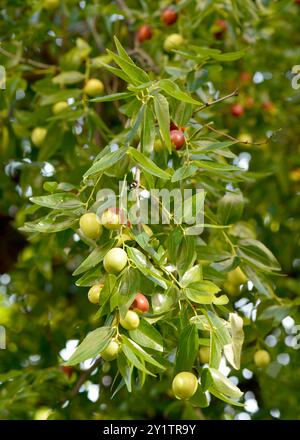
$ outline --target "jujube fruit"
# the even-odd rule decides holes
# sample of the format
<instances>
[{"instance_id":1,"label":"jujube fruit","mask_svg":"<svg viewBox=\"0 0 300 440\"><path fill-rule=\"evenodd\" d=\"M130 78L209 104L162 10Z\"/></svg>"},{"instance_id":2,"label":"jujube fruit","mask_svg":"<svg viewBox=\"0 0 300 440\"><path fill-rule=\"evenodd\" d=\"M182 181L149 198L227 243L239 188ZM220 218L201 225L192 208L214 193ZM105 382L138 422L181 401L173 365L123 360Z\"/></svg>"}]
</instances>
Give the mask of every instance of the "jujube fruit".
<instances>
[{"instance_id":1,"label":"jujube fruit","mask_svg":"<svg viewBox=\"0 0 300 440\"><path fill-rule=\"evenodd\" d=\"M137 38L140 43L142 43L147 40L149 40L151 39L153 35L152 28L148 25L145 24L140 27L137 32Z\"/></svg>"},{"instance_id":2,"label":"jujube fruit","mask_svg":"<svg viewBox=\"0 0 300 440\"><path fill-rule=\"evenodd\" d=\"M172 385L172 389L176 398L183 400L186 400L190 398L196 393L198 386L198 382L197 378L193 373L187 372L181 372L177 374L173 380Z\"/></svg>"},{"instance_id":3,"label":"jujube fruit","mask_svg":"<svg viewBox=\"0 0 300 440\"><path fill-rule=\"evenodd\" d=\"M94 285L89 289L88 294L88 298L91 303L95 304L99 304L99 300L101 291L104 285L101 283L99 284Z\"/></svg>"},{"instance_id":4,"label":"jujube fruit","mask_svg":"<svg viewBox=\"0 0 300 440\"><path fill-rule=\"evenodd\" d=\"M101 236L103 230L102 225L101 225L97 215L94 213L86 213L80 217L80 222L79 220L80 228L81 230L86 237L91 239L95 239Z\"/></svg>"},{"instance_id":5,"label":"jujube fruit","mask_svg":"<svg viewBox=\"0 0 300 440\"><path fill-rule=\"evenodd\" d=\"M138 313L147 313L149 310L149 303L147 298L142 293L138 293L135 298L131 306L132 309Z\"/></svg>"},{"instance_id":6,"label":"jujube fruit","mask_svg":"<svg viewBox=\"0 0 300 440\"><path fill-rule=\"evenodd\" d=\"M117 358L119 350L119 344L115 340L111 340L108 345L100 354L102 358L106 361L111 361Z\"/></svg>"},{"instance_id":7,"label":"jujube fruit","mask_svg":"<svg viewBox=\"0 0 300 440\"><path fill-rule=\"evenodd\" d=\"M171 7L167 7L162 13L161 16L161 20L168 26L172 25L173 24L177 21L178 15L176 11Z\"/></svg>"},{"instance_id":8,"label":"jujube fruit","mask_svg":"<svg viewBox=\"0 0 300 440\"><path fill-rule=\"evenodd\" d=\"M47 133L47 129L43 127L38 127L34 128L31 134L31 138L32 142L36 147L40 147L43 143L46 137Z\"/></svg>"},{"instance_id":9,"label":"jujube fruit","mask_svg":"<svg viewBox=\"0 0 300 440\"><path fill-rule=\"evenodd\" d=\"M257 350L254 355L254 361L255 365L259 368L263 368L267 366L270 363L271 359L269 352L263 349L259 349L261 350Z\"/></svg>"},{"instance_id":10,"label":"jujube fruit","mask_svg":"<svg viewBox=\"0 0 300 440\"><path fill-rule=\"evenodd\" d=\"M106 229L113 230L119 229L123 223L124 218L123 220L124 215L120 211L118 208L109 208L102 214L101 219L101 223Z\"/></svg>"},{"instance_id":11,"label":"jujube fruit","mask_svg":"<svg viewBox=\"0 0 300 440\"><path fill-rule=\"evenodd\" d=\"M56 103L55 103L52 108L52 111L55 115L60 113L67 108L68 108L69 105L68 104L66 101L61 101Z\"/></svg>"},{"instance_id":12,"label":"jujube fruit","mask_svg":"<svg viewBox=\"0 0 300 440\"><path fill-rule=\"evenodd\" d=\"M185 137L182 131L180 130L172 130L171 129L170 134L171 143L175 146L176 150L181 149L185 142Z\"/></svg>"},{"instance_id":13,"label":"jujube fruit","mask_svg":"<svg viewBox=\"0 0 300 440\"><path fill-rule=\"evenodd\" d=\"M104 84L99 80L95 78L90 78L86 83L83 90L85 94L86 94L91 97L94 97L102 94L104 90Z\"/></svg>"},{"instance_id":14,"label":"jujube fruit","mask_svg":"<svg viewBox=\"0 0 300 440\"><path fill-rule=\"evenodd\" d=\"M243 115L244 113L244 108L241 104L237 103L237 104L232 105L231 110L232 115L236 117L239 117Z\"/></svg>"},{"instance_id":15,"label":"jujube fruit","mask_svg":"<svg viewBox=\"0 0 300 440\"><path fill-rule=\"evenodd\" d=\"M165 51L170 52L173 50L179 49L182 45L183 45L184 41L183 37L179 34L177 32L166 37L165 41L164 42L164 47Z\"/></svg>"},{"instance_id":16,"label":"jujube fruit","mask_svg":"<svg viewBox=\"0 0 300 440\"><path fill-rule=\"evenodd\" d=\"M104 258L103 264L106 271L107 272L113 274L117 274L123 270L127 264L128 260L126 252L121 248L112 248L112 249L108 251Z\"/></svg>"},{"instance_id":17,"label":"jujube fruit","mask_svg":"<svg viewBox=\"0 0 300 440\"><path fill-rule=\"evenodd\" d=\"M199 349L199 356L200 362L204 364L209 363L210 357L210 348L205 346Z\"/></svg>"},{"instance_id":18,"label":"jujube fruit","mask_svg":"<svg viewBox=\"0 0 300 440\"><path fill-rule=\"evenodd\" d=\"M133 330L137 328L139 328L138 327L140 323L140 319L138 315L135 311L129 310L128 310L124 318L120 318L120 323L123 328L127 330Z\"/></svg>"}]
</instances>

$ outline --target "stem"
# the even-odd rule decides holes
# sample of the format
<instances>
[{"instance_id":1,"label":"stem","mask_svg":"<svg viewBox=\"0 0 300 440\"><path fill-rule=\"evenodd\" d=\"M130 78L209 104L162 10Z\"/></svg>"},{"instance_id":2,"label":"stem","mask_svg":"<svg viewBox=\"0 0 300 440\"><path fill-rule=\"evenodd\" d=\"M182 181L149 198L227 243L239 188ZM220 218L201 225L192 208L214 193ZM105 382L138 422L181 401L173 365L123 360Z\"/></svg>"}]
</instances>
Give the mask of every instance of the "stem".
<instances>
[{"instance_id":1,"label":"stem","mask_svg":"<svg viewBox=\"0 0 300 440\"><path fill-rule=\"evenodd\" d=\"M47 64L36 61L33 60L29 58L19 57L19 60L24 63L40 69L49 69L57 71L59 68L58 66L52 65ZM5 56L9 58L13 59L17 57L16 55L11 53L7 51L2 47L0 45L0 53Z\"/></svg>"},{"instance_id":2,"label":"stem","mask_svg":"<svg viewBox=\"0 0 300 440\"><path fill-rule=\"evenodd\" d=\"M93 371L101 364L102 360L102 358L98 358L91 367L83 372L82 373L79 378L78 380L72 389L70 393L71 395L71 397L75 397L79 391L79 390L84 383L88 378Z\"/></svg>"},{"instance_id":3,"label":"stem","mask_svg":"<svg viewBox=\"0 0 300 440\"><path fill-rule=\"evenodd\" d=\"M202 110L215 104L219 103L228 99L234 96L238 96L239 92L238 89L235 89L234 91L227 95L216 100L209 102L207 102L202 106L193 112L193 115Z\"/></svg>"}]
</instances>

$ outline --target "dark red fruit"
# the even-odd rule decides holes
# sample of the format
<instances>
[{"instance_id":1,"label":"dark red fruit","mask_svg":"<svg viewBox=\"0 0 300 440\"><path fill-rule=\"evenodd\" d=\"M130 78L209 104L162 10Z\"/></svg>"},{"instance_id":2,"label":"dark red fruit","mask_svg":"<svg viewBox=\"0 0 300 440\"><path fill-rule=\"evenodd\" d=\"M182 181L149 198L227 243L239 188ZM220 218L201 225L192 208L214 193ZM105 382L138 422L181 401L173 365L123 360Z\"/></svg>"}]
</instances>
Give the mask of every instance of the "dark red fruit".
<instances>
[{"instance_id":1,"label":"dark red fruit","mask_svg":"<svg viewBox=\"0 0 300 440\"><path fill-rule=\"evenodd\" d=\"M142 25L138 30L137 34L137 38L140 43L142 43L147 40L151 39L153 34L152 29L149 25Z\"/></svg>"},{"instance_id":2,"label":"dark red fruit","mask_svg":"<svg viewBox=\"0 0 300 440\"><path fill-rule=\"evenodd\" d=\"M142 293L138 293L135 298L133 302L131 307L134 311L138 312L145 313L149 311L149 303L147 299Z\"/></svg>"},{"instance_id":3,"label":"dark red fruit","mask_svg":"<svg viewBox=\"0 0 300 440\"><path fill-rule=\"evenodd\" d=\"M185 142L185 137L182 131L180 130L171 130L170 133L171 143L175 146L176 150L181 149Z\"/></svg>"},{"instance_id":4,"label":"dark red fruit","mask_svg":"<svg viewBox=\"0 0 300 440\"><path fill-rule=\"evenodd\" d=\"M173 24L177 21L178 15L177 13L172 7L168 7L162 12L161 19L167 26L169 26Z\"/></svg>"},{"instance_id":5,"label":"dark red fruit","mask_svg":"<svg viewBox=\"0 0 300 440\"><path fill-rule=\"evenodd\" d=\"M244 108L241 104L237 103L237 104L232 105L231 110L232 115L236 117L239 117L243 115L244 113Z\"/></svg>"},{"instance_id":6,"label":"dark red fruit","mask_svg":"<svg viewBox=\"0 0 300 440\"><path fill-rule=\"evenodd\" d=\"M216 30L214 33L215 38L219 40L222 39L223 39L224 35L226 32L228 27L227 22L228 21L221 19L217 19L219 20L216 20L214 27Z\"/></svg>"}]
</instances>

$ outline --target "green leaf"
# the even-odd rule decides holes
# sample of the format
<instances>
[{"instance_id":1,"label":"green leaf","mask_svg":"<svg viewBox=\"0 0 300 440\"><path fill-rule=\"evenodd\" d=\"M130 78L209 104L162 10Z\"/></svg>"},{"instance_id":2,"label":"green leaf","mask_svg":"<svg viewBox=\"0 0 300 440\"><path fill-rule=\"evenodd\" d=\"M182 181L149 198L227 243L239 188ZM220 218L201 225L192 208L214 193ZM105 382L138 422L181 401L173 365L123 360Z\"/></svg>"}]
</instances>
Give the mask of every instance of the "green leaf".
<instances>
[{"instance_id":1,"label":"green leaf","mask_svg":"<svg viewBox=\"0 0 300 440\"><path fill-rule=\"evenodd\" d=\"M203 391L200 384L198 387L196 393L189 399L189 403L196 407L205 408L209 406L209 402L207 397L205 393Z\"/></svg>"},{"instance_id":2,"label":"green leaf","mask_svg":"<svg viewBox=\"0 0 300 440\"><path fill-rule=\"evenodd\" d=\"M126 344L132 349L134 353L138 355L143 361L147 362L156 367L160 370L165 370L166 368L157 361L154 357L149 354L141 347L135 342L132 340L122 335L122 339L125 340Z\"/></svg>"},{"instance_id":3,"label":"green leaf","mask_svg":"<svg viewBox=\"0 0 300 440\"><path fill-rule=\"evenodd\" d=\"M137 85L146 83L150 81L150 79L146 72L137 66L132 62L130 62L109 50L107 48L107 51L112 57L115 62L126 74L130 79L134 85Z\"/></svg>"},{"instance_id":4,"label":"green leaf","mask_svg":"<svg viewBox=\"0 0 300 440\"><path fill-rule=\"evenodd\" d=\"M77 348L76 350L69 360L64 364L70 366L78 364L88 359L93 358L98 355L107 347L110 341L115 334L116 330L110 327L101 327L89 333Z\"/></svg>"},{"instance_id":5,"label":"green leaf","mask_svg":"<svg viewBox=\"0 0 300 440\"><path fill-rule=\"evenodd\" d=\"M238 255L245 260L256 267L266 271L280 271L281 268L278 262L272 253L265 245L258 241L253 239L247 239L239 241Z\"/></svg>"},{"instance_id":6,"label":"green leaf","mask_svg":"<svg viewBox=\"0 0 300 440\"><path fill-rule=\"evenodd\" d=\"M146 171L155 176L163 179L168 180L170 179L170 175L166 172L161 169L152 161L140 152L132 147L128 147L128 153L136 162L139 165Z\"/></svg>"},{"instance_id":7,"label":"green leaf","mask_svg":"<svg viewBox=\"0 0 300 440\"><path fill-rule=\"evenodd\" d=\"M124 339L124 343L122 345L122 350L124 354L130 363L139 370L143 371L146 374L153 376L156 376L146 368L144 364L134 352L128 342L127 338L123 337L122 336L122 340Z\"/></svg>"},{"instance_id":8,"label":"green leaf","mask_svg":"<svg viewBox=\"0 0 300 440\"><path fill-rule=\"evenodd\" d=\"M211 54L211 57L216 60L219 61L225 61L223 62L229 61L233 61L237 60L241 58L246 54L246 50L241 50L239 51L231 52L219 54Z\"/></svg>"},{"instance_id":9,"label":"green leaf","mask_svg":"<svg viewBox=\"0 0 300 440\"><path fill-rule=\"evenodd\" d=\"M54 77L52 80L54 84L61 84L59 85L72 84L77 83L82 81L85 79L85 75L83 73L76 71L66 71L68 72L63 72Z\"/></svg>"},{"instance_id":10,"label":"green leaf","mask_svg":"<svg viewBox=\"0 0 300 440\"><path fill-rule=\"evenodd\" d=\"M219 371L213 368L209 368L209 372L211 376L212 380L212 383L208 390L212 392L215 391L224 395L229 398L235 399L239 399L243 394L244 393L239 390L239 388L234 385L230 380Z\"/></svg>"},{"instance_id":11,"label":"green leaf","mask_svg":"<svg viewBox=\"0 0 300 440\"><path fill-rule=\"evenodd\" d=\"M113 247L115 241L111 241L107 243L102 247L99 247L95 248L73 273L72 275L75 276L85 272L99 264L104 258L107 252Z\"/></svg>"},{"instance_id":12,"label":"green leaf","mask_svg":"<svg viewBox=\"0 0 300 440\"><path fill-rule=\"evenodd\" d=\"M148 323L146 319L142 319L138 328L134 330L129 331L130 337L137 343L144 347L148 348L162 352L163 350L163 342L162 337L158 331L156 330L154 326Z\"/></svg>"},{"instance_id":13,"label":"green leaf","mask_svg":"<svg viewBox=\"0 0 300 440\"><path fill-rule=\"evenodd\" d=\"M146 104L144 113L143 114L141 141L142 151L148 154L148 155L153 151L153 147L155 138L155 126L153 113L149 105Z\"/></svg>"},{"instance_id":14,"label":"green leaf","mask_svg":"<svg viewBox=\"0 0 300 440\"><path fill-rule=\"evenodd\" d=\"M180 281L180 283L183 287L187 287L189 284L197 282L202 280L202 272L201 267L200 265L196 265L194 266L186 272L185 272Z\"/></svg>"},{"instance_id":15,"label":"green leaf","mask_svg":"<svg viewBox=\"0 0 300 440\"><path fill-rule=\"evenodd\" d=\"M97 173L101 173L115 164L124 158L125 155L127 150L127 147L122 147L115 151L107 153L105 156L103 156L90 167L83 176L85 180L88 177Z\"/></svg>"},{"instance_id":16,"label":"green leaf","mask_svg":"<svg viewBox=\"0 0 300 440\"><path fill-rule=\"evenodd\" d=\"M173 183L178 181L183 180L193 175L198 169L198 168L196 165L190 164L189 165L185 165L177 169L173 175L171 180Z\"/></svg>"},{"instance_id":17,"label":"green leaf","mask_svg":"<svg viewBox=\"0 0 300 440\"><path fill-rule=\"evenodd\" d=\"M189 284L185 291L187 297L193 302L201 304L212 304L215 298L215 293L219 292L220 288L210 281L203 280Z\"/></svg>"},{"instance_id":18,"label":"green leaf","mask_svg":"<svg viewBox=\"0 0 300 440\"><path fill-rule=\"evenodd\" d=\"M159 94L157 94L154 98L154 108L160 129L161 136L165 143L169 152L170 154L172 150L171 146L170 133L170 124L169 105L167 100L163 95Z\"/></svg>"},{"instance_id":19,"label":"green leaf","mask_svg":"<svg viewBox=\"0 0 300 440\"><path fill-rule=\"evenodd\" d=\"M240 369L240 364L242 347L244 339L243 326L243 319L235 313L230 313L229 316L230 330L232 339L232 343L224 345L224 353L227 360L236 370Z\"/></svg>"},{"instance_id":20,"label":"green leaf","mask_svg":"<svg viewBox=\"0 0 300 440\"><path fill-rule=\"evenodd\" d=\"M23 227L18 229L24 232L33 232L50 233L62 231L74 227L78 223L78 219L73 217L67 217L63 214L59 214L61 215L56 215L52 217L48 216L41 218L33 222L26 222Z\"/></svg>"},{"instance_id":21,"label":"green leaf","mask_svg":"<svg viewBox=\"0 0 300 440\"><path fill-rule=\"evenodd\" d=\"M228 225L236 222L241 218L243 211L244 205L244 201L243 197L241 193L227 193L222 197L218 203L218 209L217 213L221 223L224 225Z\"/></svg>"},{"instance_id":22,"label":"green leaf","mask_svg":"<svg viewBox=\"0 0 300 440\"><path fill-rule=\"evenodd\" d=\"M160 272L153 266L142 252L135 248L131 247L127 247L127 251L129 259L133 261L137 267L141 272L143 274L153 282L156 284L160 285L163 289L167 289L168 285L166 280L162 277Z\"/></svg>"},{"instance_id":23,"label":"green leaf","mask_svg":"<svg viewBox=\"0 0 300 440\"><path fill-rule=\"evenodd\" d=\"M212 161L210 161L198 160L193 162L200 168L202 168L208 170L212 170L221 172L224 171L237 171L242 172L242 169L236 166L227 164L228 163L223 163Z\"/></svg>"},{"instance_id":24,"label":"green leaf","mask_svg":"<svg viewBox=\"0 0 300 440\"><path fill-rule=\"evenodd\" d=\"M118 100L127 99L135 95L134 94L133 92L119 92L121 93L116 93L99 97L91 99L89 100L92 102L105 102L114 101Z\"/></svg>"},{"instance_id":25,"label":"green leaf","mask_svg":"<svg viewBox=\"0 0 300 440\"><path fill-rule=\"evenodd\" d=\"M192 369L193 365L198 353L199 342L198 337L198 332L197 327L193 324L189 324L181 332L179 337L178 348L176 356L176 365L175 367L176 373L182 371L189 371Z\"/></svg>"},{"instance_id":26,"label":"green leaf","mask_svg":"<svg viewBox=\"0 0 300 440\"><path fill-rule=\"evenodd\" d=\"M196 105L202 105L202 102L196 100L187 94L186 92L182 91L176 83L168 79L163 79L158 81L158 84L161 89L174 98L180 101Z\"/></svg>"},{"instance_id":27,"label":"green leaf","mask_svg":"<svg viewBox=\"0 0 300 440\"><path fill-rule=\"evenodd\" d=\"M53 209L62 209L73 210L81 207L84 204L80 200L73 195L69 193L62 192L54 194L45 196L31 197L30 200L31 202L41 206L46 207Z\"/></svg>"}]
</instances>

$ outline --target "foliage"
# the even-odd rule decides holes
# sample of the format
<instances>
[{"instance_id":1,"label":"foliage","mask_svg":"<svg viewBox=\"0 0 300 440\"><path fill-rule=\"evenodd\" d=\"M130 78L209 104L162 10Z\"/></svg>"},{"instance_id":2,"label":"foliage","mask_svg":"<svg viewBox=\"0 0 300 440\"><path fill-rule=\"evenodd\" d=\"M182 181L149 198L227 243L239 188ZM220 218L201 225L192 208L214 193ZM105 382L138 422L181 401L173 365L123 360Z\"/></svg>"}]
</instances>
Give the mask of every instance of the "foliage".
<instances>
[{"instance_id":1,"label":"foliage","mask_svg":"<svg viewBox=\"0 0 300 440\"><path fill-rule=\"evenodd\" d=\"M2 224L11 215L15 229L4 235L2 257L5 261L12 247L17 249L17 261L3 263L1 282L0 324L6 327L7 349L0 352L0 417L9 419L42 417L74 419L95 418L232 418L247 410L255 418L271 418L279 408L282 418L297 418L298 399L293 378L299 355L293 348L291 330L280 322L298 321L299 263L299 225L297 204L300 176L297 138L298 92L291 87L291 68L297 64L297 52L286 33L286 26L293 26L295 36L299 26L294 18L300 7L292 1L208 1L182 0L173 3L179 19L169 27L160 20L160 13L170 2L96 1L78 2L66 0L50 10L43 1L4 1L1 26L0 64L6 68L6 89L0 90L1 116L0 124L1 156L6 168L0 179ZM105 188L130 193L130 208L136 207L151 189L195 189L182 223L176 225L174 207L160 206L170 224L150 225L151 231L137 220L138 211L130 210L129 222L114 230L104 229L98 240L85 237L78 225L83 213L105 211L112 201L99 199L99 190ZM192 371L201 379L196 393L188 402L176 400L171 390L172 379L179 371ZM140 326L127 332L120 324L139 291L148 297L151 310L140 317ZM129 264L118 274L107 274L103 267L103 258L113 246L125 249ZM188 221L204 201L203 233L194 235ZM117 359L107 364L99 355L114 338L121 345ZM170 139L170 123L184 129L185 145L176 151ZM264 369L254 366L254 352L262 348L270 351L272 362ZM87 290L96 283L103 283L98 307L88 303ZM90 78L100 79L104 85L104 94L88 94L85 85ZM136 35L141 24L151 25L153 38L140 43ZM173 34L182 34L183 42L169 50L164 41ZM209 347L209 360L204 366L198 355L200 347ZM232 110L233 102L243 105L243 113L238 117ZM38 127L46 130L37 142L32 133ZM69 358L72 339L81 342ZM258 403L257 411L251 411L252 391ZM196 188L204 189L205 197L196 193ZM67 101L60 112L55 105ZM227 28L222 30L220 20L225 21Z\"/></svg>"}]
</instances>

